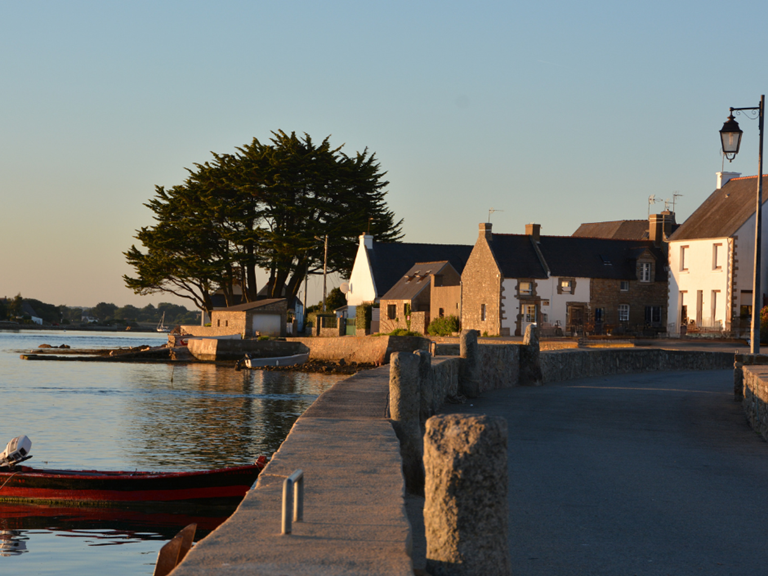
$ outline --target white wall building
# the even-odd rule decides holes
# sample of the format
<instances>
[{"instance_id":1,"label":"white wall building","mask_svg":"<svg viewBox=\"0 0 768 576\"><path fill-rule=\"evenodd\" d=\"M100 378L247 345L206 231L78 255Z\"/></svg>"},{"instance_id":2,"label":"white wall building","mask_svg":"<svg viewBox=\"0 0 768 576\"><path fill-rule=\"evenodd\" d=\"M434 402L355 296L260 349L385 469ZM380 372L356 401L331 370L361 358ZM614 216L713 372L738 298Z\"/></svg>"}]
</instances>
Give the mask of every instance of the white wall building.
<instances>
[{"instance_id":1,"label":"white wall building","mask_svg":"<svg viewBox=\"0 0 768 576\"><path fill-rule=\"evenodd\" d=\"M718 176L717 188L709 197L669 239L669 334L674 335L692 331L722 331L744 336L750 331L754 259L755 223L755 210L757 187L757 177L740 178L738 173L720 172ZM768 247L768 219L762 218L762 234L761 308L766 294ZM768 178L763 179L763 212L768 193L765 189Z\"/></svg>"}]
</instances>

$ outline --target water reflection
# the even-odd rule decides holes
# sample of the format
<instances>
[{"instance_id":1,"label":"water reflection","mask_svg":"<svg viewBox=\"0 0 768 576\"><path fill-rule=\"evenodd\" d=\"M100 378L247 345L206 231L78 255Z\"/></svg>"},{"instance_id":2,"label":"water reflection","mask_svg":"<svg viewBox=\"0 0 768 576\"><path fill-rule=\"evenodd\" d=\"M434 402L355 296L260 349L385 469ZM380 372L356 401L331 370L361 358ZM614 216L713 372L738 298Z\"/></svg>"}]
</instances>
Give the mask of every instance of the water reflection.
<instances>
[{"instance_id":1,"label":"water reflection","mask_svg":"<svg viewBox=\"0 0 768 576\"><path fill-rule=\"evenodd\" d=\"M318 395L337 381L340 377L286 372L236 371L227 366L195 364L186 366L170 367L165 379L155 374L142 373L124 384L135 392L125 404L125 413L121 421L121 449L134 467L147 469L203 469L252 463L261 454L270 455L277 450L298 416L305 411Z\"/></svg>"}]
</instances>

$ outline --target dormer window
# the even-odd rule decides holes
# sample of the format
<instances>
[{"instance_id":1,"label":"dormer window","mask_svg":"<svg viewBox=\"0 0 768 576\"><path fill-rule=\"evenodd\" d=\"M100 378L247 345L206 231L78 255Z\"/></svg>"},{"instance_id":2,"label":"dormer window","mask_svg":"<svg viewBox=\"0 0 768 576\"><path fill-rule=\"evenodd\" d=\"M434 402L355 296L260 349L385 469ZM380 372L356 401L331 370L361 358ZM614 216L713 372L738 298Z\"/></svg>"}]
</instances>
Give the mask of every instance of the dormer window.
<instances>
[{"instance_id":1,"label":"dormer window","mask_svg":"<svg viewBox=\"0 0 768 576\"><path fill-rule=\"evenodd\" d=\"M641 282L651 282L651 263L647 262L641 262L640 265L640 278L639 278Z\"/></svg>"}]
</instances>

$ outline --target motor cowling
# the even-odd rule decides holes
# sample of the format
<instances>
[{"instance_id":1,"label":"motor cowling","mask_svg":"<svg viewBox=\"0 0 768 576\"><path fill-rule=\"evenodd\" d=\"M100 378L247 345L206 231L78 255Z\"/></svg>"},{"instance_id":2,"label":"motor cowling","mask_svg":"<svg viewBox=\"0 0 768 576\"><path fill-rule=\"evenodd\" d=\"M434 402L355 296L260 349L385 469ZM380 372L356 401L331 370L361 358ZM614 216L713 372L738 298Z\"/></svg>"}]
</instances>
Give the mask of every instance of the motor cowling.
<instances>
[{"instance_id":1,"label":"motor cowling","mask_svg":"<svg viewBox=\"0 0 768 576\"><path fill-rule=\"evenodd\" d=\"M31 458L30 454L32 443L30 439L26 435L22 435L11 440L7 445L4 451L0 455L0 467L12 467L21 462Z\"/></svg>"}]
</instances>

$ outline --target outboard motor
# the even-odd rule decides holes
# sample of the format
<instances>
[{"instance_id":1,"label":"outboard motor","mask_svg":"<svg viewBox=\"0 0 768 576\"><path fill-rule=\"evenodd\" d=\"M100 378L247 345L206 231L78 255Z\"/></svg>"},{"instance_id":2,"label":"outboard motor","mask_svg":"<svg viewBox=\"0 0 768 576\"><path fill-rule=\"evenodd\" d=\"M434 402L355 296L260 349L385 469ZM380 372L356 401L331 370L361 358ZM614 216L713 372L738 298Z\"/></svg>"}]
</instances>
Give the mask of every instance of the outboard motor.
<instances>
[{"instance_id":1,"label":"outboard motor","mask_svg":"<svg viewBox=\"0 0 768 576\"><path fill-rule=\"evenodd\" d=\"M7 445L4 451L0 455L0 467L11 467L32 457L29 453L31 449L32 442L26 435L22 435L11 440Z\"/></svg>"}]
</instances>

